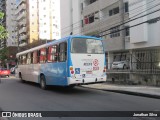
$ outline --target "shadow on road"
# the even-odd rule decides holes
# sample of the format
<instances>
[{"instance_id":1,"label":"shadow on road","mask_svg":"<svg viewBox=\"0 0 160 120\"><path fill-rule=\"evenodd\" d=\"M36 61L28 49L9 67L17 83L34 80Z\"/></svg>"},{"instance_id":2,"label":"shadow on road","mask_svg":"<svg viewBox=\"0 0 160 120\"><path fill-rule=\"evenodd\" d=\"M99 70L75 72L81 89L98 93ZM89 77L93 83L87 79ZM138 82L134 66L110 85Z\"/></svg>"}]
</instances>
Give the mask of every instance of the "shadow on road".
<instances>
[{"instance_id":1,"label":"shadow on road","mask_svg":"<svg viewBox=\"0 0 160 120\"><path fill-rule=\"evenodd\" d=\"M86 88L82 88L79 86L75 86L74 88L70 87L56 86L49 86L46 88L48 89L43 91L48 91L55 92L63 94L87 94L90 93L88 94L94 93L92 94L96 93L92 90L91 92L91 90ZM19 83L28 85L31 86L36 87L40 89L41 89L39 84L31 82L26 81L23 83L20 81L19 82Z\"/></svg>"}]
</instances>

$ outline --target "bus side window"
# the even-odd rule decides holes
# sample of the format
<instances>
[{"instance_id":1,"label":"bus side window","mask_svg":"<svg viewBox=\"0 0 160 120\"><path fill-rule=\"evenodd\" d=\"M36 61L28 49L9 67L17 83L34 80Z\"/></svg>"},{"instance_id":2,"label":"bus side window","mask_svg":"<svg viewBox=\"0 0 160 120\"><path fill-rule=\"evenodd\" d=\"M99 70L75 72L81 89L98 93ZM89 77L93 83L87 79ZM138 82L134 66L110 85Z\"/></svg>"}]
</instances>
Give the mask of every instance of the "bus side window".
<instances>
[{"instance_id":1,"label":"bus side window","mask_svg":"<svg viewBox=\"0 0 160 120\"><path fill-rule=\"evenodd\" d=\"M56 62L57 60L57 49L58 51L57 47L59 46L55 45L52 45L54 46L50 46L48 52L48 62Z\"/></svg>"},{"instance_id":2,"label":"bus side window","mask_svg":"<svg viewBox=\"0 0 160 120\"><path fill-rule=\"evenodd\" d=\"M24 66L27 62L27 53L26 55L22 55L22 63Z\"/></svg>"},{"instance_id":3,"label":"bus side window","mask_svg":"<svg viewBox=\"0 0 160 120\"><path fill-rule=\"evenodd\" d=\"M46 48L42 48L41 50L40 48L40 63L45 63L46 59Z\"/></svg>"},{"instance_id":4,"label":"bus side window","mask_svg":"<svg viewBox=\"0 0 160 120\"><path fill-rule=\"evenodd\" d=\"M25 64L31 64L31 53L28 53L27 56L27 62L26 60L27 63Z\"/></svg>"},{"instance_id":5,"label":"bus side window","mask_svg":"<svg viewBox=\"0 0 160 120\"><path fill-rule=\"evenodd\" d=\"M48 56L49 52L49 48L50 47L46 48L46 51L45 62L48 62Z\"/></svg>"},{"instance_id":6,"label":"bus side window","mask_svg":"<svg viewBox=\"0 0 160 120\"><path fill-rule=\"evenodd\" d=\"M37 53L37 63L40 63L40 50L38 50Z\"/></svg>"},{"instance_id":7,"label":"bus side window","mask_svg":"<svg viewBox=\"0 0 160 120\"><path fill-rule=\"evenodd\" d=\"M33 51L31 54L31 64L33 64Z\"/></svg>"},{"instance_id":8,"label":"bus side window","mask_svg":"<svg viewBox=\"0 0 160 120\"><path fill-rule=\"evenodd\" d=\"M37 51L34 51L33 54L33 64L37 64L38 63L37 59L38 61L38 56Z\"/></svg>"},{"instance_id":9,"label":"bus side window","mask_svg":"<svg viewBox=\"0 0 160 120\"><path fill-rule=\"evenodd\" d=\"M19 56L18 63L20 66L22 64L22 60L21 56Z\"/></svg>"},{"instance_id":10,"label":"bus side window","mask_svg":"<svg viewBox=\"0 0 160 120\"><path fill-rule=\"evenodd\" d=\"M59 62L65 62L67 59L67 43L65 41L64 43L60 43L59 46Z\"/></svg>"}]
</instances>

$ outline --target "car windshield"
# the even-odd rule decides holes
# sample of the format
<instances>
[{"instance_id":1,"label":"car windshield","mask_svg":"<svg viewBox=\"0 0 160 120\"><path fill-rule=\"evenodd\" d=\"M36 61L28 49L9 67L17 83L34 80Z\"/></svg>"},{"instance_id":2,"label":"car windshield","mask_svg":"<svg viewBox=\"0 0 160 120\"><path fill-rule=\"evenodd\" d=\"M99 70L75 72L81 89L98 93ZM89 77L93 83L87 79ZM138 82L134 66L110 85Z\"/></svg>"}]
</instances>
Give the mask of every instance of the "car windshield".
<instances>
[{"instance_id":1,"label":"car windshield","mask_svg":"<svg viewBox=\"0 0 160 120\"><path fill-rule=\"evenodd\" d=\"M88 38L74 38L72 39L71 52L73 53L77 53L92 54L101 54L105 53L103 52L103 48L102 41L101 40L97 40Z\"/></svg>"}]
</instances>

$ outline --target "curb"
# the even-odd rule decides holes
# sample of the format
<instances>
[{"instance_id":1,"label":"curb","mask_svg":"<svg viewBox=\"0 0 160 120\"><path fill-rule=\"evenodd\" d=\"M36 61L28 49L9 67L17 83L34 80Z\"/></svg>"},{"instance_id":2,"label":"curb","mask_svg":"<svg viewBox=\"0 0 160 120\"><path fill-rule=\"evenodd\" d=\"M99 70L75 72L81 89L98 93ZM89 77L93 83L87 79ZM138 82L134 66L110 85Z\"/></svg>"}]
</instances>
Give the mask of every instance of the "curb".
<instances>
[{"instance_id":1,"label":"curb","mask_svg":"<svg viewBox=\"0 0 160 120\"><path fill-rule=\"evenodd\" d=\"M105 89L93 88L82 86L80 86L86 88L99 90L106 91L110 92L119 93L130 95L138 96L150 98L160 99L160 96L159 95L155 95L144 93L137 92L129 91L121 90L117 90Z\"/></svg>"}]
</instances>

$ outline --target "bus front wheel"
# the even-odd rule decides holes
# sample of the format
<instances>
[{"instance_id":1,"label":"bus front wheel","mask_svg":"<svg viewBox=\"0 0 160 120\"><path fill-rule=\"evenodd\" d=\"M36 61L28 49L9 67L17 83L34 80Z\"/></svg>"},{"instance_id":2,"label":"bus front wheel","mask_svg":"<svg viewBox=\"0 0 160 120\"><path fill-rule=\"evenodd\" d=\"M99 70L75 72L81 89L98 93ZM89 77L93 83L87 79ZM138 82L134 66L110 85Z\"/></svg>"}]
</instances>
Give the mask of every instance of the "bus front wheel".
<instances>
[{"instance_id":1,"label":"bus front wheel","mask_svg":"<svg viewBox=\"0 0 160 120\"><path fill-rule=\"evenodd\" d=\"M47 90L46 80L45 82L45 77L46 76L42 75L40 77L40 87L45 90L46 88Z\"/></svg>"}]
</instances>

